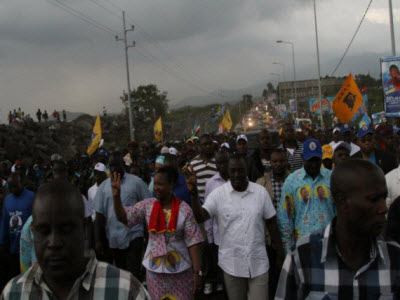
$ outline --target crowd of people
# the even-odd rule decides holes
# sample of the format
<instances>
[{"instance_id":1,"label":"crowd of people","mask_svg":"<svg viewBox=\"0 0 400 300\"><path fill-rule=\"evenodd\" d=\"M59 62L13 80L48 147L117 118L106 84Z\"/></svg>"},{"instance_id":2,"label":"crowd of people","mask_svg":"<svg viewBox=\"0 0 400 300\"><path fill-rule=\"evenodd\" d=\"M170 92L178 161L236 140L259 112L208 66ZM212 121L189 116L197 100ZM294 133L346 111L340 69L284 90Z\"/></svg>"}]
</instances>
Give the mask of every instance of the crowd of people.
<instances>
[{"instance_id":1,"label":"crowd of people","mask_svg":"<svg viewBox=\"0 0 400 300\"><path fill-rule=\"evenodd\" d=\"M25 112L20 110L22 109L18 107L18 110L14 109L13 111L9 111L8 117L8 121L10 125L12 122L16 122L33 121L32 116L31 118L30 114L25 114ZM39 108L36 113L36 117L38 122L41 123L41 122L43 118L44 122L48 122L49 118L49 115L46 109L43 113ZM57 121L61 121L60 113L56 109L52 114L53 120ZM67 115L65 110L62 110L62 117L64 122L68 121L67 120Z\"/></svg>"},{"instance_id":2,"label":"crowd of people","mask_svg":"<svg viewBox=\"0 0 400 300\"><path fill-rule=\"evenodd\" d=\"M170 299L189 300L196 296L205 299L216 293L231 300L288 299L398 299L400 292L400 199L399 135L388 123L354 129L346 123L325 132L311 129L295 130L293 124L282 124L276 144L271 132L266 129L259 131L257 148L251 150L247 135L234 133L194 136L183 142L154 143L136 142L112 151L101 147L91 156L80 154L68 160L55 152L48 161L38 161L29 166L21 159L11 164L3 163L0 167L0 206L2 210L0 222L0 299Z\"/></svg>"}]
</instances>

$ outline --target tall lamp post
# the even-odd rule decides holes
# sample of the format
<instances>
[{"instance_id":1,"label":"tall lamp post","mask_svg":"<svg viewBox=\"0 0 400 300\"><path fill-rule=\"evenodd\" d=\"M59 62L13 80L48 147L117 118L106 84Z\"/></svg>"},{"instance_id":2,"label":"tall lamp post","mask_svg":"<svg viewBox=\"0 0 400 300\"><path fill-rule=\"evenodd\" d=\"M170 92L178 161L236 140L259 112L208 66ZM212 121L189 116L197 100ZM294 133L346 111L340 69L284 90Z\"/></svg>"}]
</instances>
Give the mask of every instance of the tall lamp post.
<instances>
[{"instance_id":1,"label":"tall lamp post","mask_svg":"<svg viewBox=\"0 0 400 300\"><path fill-rule=\"evenodd\" d=\"M393 20L393 15L392 0L389 0L389 10L390 24L391 40L392 56L396 56L395 41L394 29Z\"/></svg>"},{"instance_id":2,"label":"tall lamp post","mask_svg":"<svg viewBox=\"0 0 400 300\"><path fill-rule=\"evenodd\" d=\"M281 80L281 75L276 73L270 73L270 75L273 75L279 77L279 80L278 85L279 87L279 83ZM279 91L279 100L280 104L282 104L281 91Z\"/></svg>"},{"instance_id":3,"label":"tall lamp post","mask_svg":"<svg viewBox=\"0 0 400 300\"><path fill-rule=\"evenodd\" d=\"M320 108L321 124L321 128L322 130L324 126L323 122L322 105L322 97L321 84L320 67L319 48L318 36L317 19L316 8L316 4L315 0L313 0L314 8L315 29L316 39L317 60L318 70L318 88L319 96Z\"/></svg>"},{"instance_id":4,"label":"tall lamp post","mask_svg":"<svg viewBox=\"0 0 400 300\"><path fill-rule=\"evenodd\" d=\"M293 65L294 89L294 94L296 106L296 119L298 116L298 110L297 95L296 78L295 62L295 58L294 43L287 41L278 40L277 43L281 43L290 44L292 48L292 53Z\"/></svg>"},{"instance_id":5,"label":"tall lamp post","mask_svg":"<svg viewBox=\"0 0 400 300\"><path fill-rule=\"evenodd\" d=\"M273 62L273 64L282 66L282 69L283 81L286 81L285 76L285 64L278 62Z\"/></svg>"}]
</instances>

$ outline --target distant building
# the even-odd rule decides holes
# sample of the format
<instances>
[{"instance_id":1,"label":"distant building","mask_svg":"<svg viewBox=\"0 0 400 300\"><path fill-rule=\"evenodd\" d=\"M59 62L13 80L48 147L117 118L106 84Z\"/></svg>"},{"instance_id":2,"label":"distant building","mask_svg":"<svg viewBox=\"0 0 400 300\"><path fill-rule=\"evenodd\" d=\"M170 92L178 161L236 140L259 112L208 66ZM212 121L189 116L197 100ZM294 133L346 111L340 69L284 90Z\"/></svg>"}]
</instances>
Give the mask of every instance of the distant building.
<instances>
[{"instance_id":1,"label":"distant building","mask_svg":"<svg viewBox=\"0 0 400 300\"><path fill-rule=\"evenodd\" d=\"M317 78L312 80L306 80L296 81L297 98L299 106L302 107L308 106L309 98L318 97L318 82ZM346 79L330 78L321 78L321 84L322 96L336 96ZM294 98L294 84L293 80L288 82L280 82L278 86L278 92L280 95L279 99L285 104L288 105L289 99Z\"/></svg>"}]
</instances>

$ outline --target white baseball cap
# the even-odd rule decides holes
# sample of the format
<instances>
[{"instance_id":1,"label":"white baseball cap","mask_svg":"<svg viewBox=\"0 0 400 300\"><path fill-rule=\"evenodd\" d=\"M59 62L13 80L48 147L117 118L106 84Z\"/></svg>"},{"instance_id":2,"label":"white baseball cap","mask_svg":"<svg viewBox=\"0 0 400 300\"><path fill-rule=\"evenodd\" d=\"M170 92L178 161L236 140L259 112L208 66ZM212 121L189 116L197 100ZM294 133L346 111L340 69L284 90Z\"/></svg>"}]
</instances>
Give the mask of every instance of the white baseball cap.
<instances>
[{"instance_id":1,"label":"white baseball cap","mask_svg":"<svg viewBox=\"0 0 400 300\"><path fill-rule=\"evenodd\" d=\"M105 165L104 164L99 162L99 163L96 164L94 168L94 170L96 170L102 172L106 172L106 170L107 170Z\"/></svg>"},{"instance_id":2,"label":"white baseball cap","mask_svg":"<svg viewBox=\"0 0 400 300\"><path fill-rule=\"evenodd\" d=\"M171 155L175 155L176 156L178 152L176 148L172 147L169 148L169 152Z\"/></svg>"},{"instance_id":3,"label":"white baseball cap","mask_svg":"<svg viewBox=\"0 0 400 300\"><path fill-rule=\"evenodd\" d=\"M342 141L340 141L337 145L336 144L334 148L333 146L333 154L336 150L336 149L340 148L344 148L348 150L350 153L352 149L351 150L351 145L346 142Z\"/></svg>"},{"instance_id":4,"label":"white baseball cap","mask_svg":"<svg viewBox=\"0 0 400 300\"><path fill-rule=\"evenodd\" d=\"M162 148L160 153L163 154L168 154L169 152L169 148L165 146L163 147Z\"/></svg>"},{"instance_id":5,"label":"white baseball cap","mask_svg":"<svg viewBox=\"0 0 400 300\"><path fill-rule=\"evenodd\" d=\"M336 127L333 129L333 134L336 132L340 132L340 128Z\"/></svg>"},{"instance_id":6,"label":"white baseball cap","mask_svg":"<svg viewBox=\"0 0 400 300\"><path fill-rule=\"evenodd\" d=\"M247 136L243 134L241 134L237 136L236 142L237 142L241 139L244 139L247 143L248 141Z\"/></svg>"},{"instance_id":7,"label":"white baseball cap","mask_svg":"<svg viewBox=\"0 0 400 300\"><path fill-rule=\"evenodd\" d=\"M222 149L224 147L228 148L229 149L230 149L230 145L229 144L225 142L226 143L222 143L220 148Z\"/></svg>"}]
</instances>

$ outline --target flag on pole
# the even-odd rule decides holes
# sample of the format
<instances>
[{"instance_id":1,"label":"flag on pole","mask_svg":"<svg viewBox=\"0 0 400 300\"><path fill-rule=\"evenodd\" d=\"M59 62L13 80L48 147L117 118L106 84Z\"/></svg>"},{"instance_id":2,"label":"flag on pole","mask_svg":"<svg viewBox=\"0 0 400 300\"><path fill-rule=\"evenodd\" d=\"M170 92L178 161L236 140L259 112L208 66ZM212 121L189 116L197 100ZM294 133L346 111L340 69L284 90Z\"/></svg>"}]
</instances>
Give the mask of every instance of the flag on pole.
<instances>
[{"instance_id":1,"label":"flag on pole","mask_svg":"<svg viewBox=\"0 0 400 300\"><path fill-rule=\"evenodd\" d=\"M359 123L359 128L362 128L364 126L370 127L371 123L371 121L368 115L367 114L366 112L363 117Z\"/></svg>"},{"instance_id":2,"label":"flag on pole","mask_svg":"<svg viewBox=\"0 0 400 300\"><path fill-rule=\"evenodd\" d=\"M349 123L354 115L357 111L363 102L363 99L359 89L351 73L350 73L348 77L337 95L333 101L332 105L332 109L337 117L339 118L342 123Z\"/></svg>"},{"instance_id":3,"label":"flag on pole","mask_svg":"<svg viewBox=\"0 0 400 300\"><path fill-rule=\"evenodd\" d=\"M199 121L196 121L196 122L192 131L192 137L196 136L200 131L200 125Z\"/></svg>"},{"instance_id":4,"label":"flag on pole","mask_svg":"<svg viewBox=\"0 0 400 300\"><path fill-rule=\"evenodd\" d=\"M224 129L222 123L218 126L218 133L220 134L224 133Z\"/></svg>"},{"instance_id":5,"label":"flag on pole","mask_svg":"<svg viewBox=\"0 0 400 300\"><path fill-rule=\"evenodd\" d=\"M87 151L88 155L92 155L96 151L99 146L100 142L102 139L101 123L100 119L100 115L98 113L93 129L93 134L92 132L91 140L87 149Z\"/></svg>"},{"instance_id":6,"label":"flag on pole","mask_svg":"<svg viewBox=\"0 0 400 300\"><path fill-rule=\"evenodd\" d=\"M162 142L162 120L160 116L159 118L156 122L154 126L154 136L156 140L160 142L161 140Z\"/></svg>"},{"instance_id":7,"label":"flag on pole","mask_svg":"<svg viewBox=\"0 0 400 300\"><path fill-rule=\"evenodd\" d=\"M233 124L231 118L230 112L228 108L227 108L224 116L221 123L223 126L224 130L228 130L228 132L231 128Z\"/></svg>"}]
</instances>

